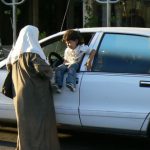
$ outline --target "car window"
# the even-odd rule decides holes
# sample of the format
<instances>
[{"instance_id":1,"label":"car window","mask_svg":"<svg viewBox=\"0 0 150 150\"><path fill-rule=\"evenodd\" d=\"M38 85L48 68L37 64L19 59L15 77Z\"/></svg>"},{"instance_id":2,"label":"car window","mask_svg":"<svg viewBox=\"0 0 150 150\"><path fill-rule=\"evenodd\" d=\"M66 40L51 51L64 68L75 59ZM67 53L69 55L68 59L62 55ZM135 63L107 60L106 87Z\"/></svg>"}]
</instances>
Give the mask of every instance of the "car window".
<instances>
[{"instance_id":1,"label":"car window","mask_svg":"<svg viewBox=\"0 0 150 150\"><path fill-rule=\"evenodd\" d=\"M85 46L86 45L90 45L89 44L91 41L95 33L96 32L90 32L88 33L81 33L83 37L84 41Z\"/></svg>"},{"instance_id":2,"label":"car window","mask_svg":"<svg viewBox=\"0 0 150 150\"><path fill-rule=\"evenodd\" d=\"M62 57L65 49L66 47L66 46L64 42L62 42L62 35L60 36L58 36L45 42L41 44L41 46L46 56L50 55L49 54L49 53L54 52L55 52L61 55Z\"/></svg>"},{"instance_id":3,"label":"car window","mask_svg":"<svg viewBox=\"0 0 150 150\"><path fill-rule=\"evenodd\" d=\"M1 62L4 58L4 54L1 48L0 51L0 60Z\"/></svg>"},{"instance_id":4,"label":"car window","mask_svg":"<svg viewBox=\"0 0 150 150\"><path fill-rule=\"evenodd\" d=\"M105 33L103 37L95 57L93 63L92 71L108 72L117 73L132 73L145 74L150 73L150 37L134 35L120 34L113 34Z\"/></svg>"},{"instance_id":5,"label":"car window","mask_svg":"<svg viewBox=\"0 0 150 150\"><path fill-rule=\"evenodd\" d=\"M65 48L66 48L66 44L63 42L62 41L62 36L64 35L59 35L61 36L58 36L45 42L41 44L41 46L46 56L48 56L50 52L55 52L59 54L59 55L63 57ZM95 33L93 32L91 33L81 33L84 39L85 44L86 44L88 45L92 37Z\"/></svg>"},{"instance_id":6,"label":"car window","mask_svg":"<svg viewBox=\"0 0 150 150\"><path fill-rule=\"evenodd\" d=\"M6 70L6 65L4 65L4 66L0 68L2 70Z\"/></svg>"}]
</instances>

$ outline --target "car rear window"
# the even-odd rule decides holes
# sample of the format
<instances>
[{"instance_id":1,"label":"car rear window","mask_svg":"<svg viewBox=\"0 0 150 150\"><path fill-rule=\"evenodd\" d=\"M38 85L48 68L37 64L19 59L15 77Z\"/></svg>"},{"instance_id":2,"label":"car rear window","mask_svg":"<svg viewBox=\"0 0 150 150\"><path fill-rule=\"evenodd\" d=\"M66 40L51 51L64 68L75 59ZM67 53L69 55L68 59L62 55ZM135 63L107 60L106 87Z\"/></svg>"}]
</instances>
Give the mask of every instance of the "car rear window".
<instances>
[{"instance_id":1,"label":"car rear window","mask_svg":"<svg viewBox=\"0 0 150 150\"><path fill-rule=\"evenodd\" d=\"M135 35L127 34L115 34L105 33L101 41L96 55L94 60L93 65L92 71L108 72L117 73L128 73L145 74L149 74L150 72L150 37L144 36Z\"/></svg>"}]
</instances>

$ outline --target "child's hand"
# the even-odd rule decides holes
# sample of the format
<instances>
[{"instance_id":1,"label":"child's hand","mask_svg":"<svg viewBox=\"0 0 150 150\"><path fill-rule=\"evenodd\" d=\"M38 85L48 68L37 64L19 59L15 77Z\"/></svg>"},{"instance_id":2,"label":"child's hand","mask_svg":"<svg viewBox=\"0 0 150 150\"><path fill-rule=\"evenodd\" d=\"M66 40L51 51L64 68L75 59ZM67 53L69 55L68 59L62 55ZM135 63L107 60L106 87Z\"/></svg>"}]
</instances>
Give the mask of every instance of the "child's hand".
<instances>
[{"instance_id":1,"label":"child's hand","mask_svg":"<svg viewBox=\"0 0 150 150\"><path fill-rule=\"evenodd\" d=\"M87 69L87 71L91 71L92 66L90 61L87 61L85 65Z\"/></svg>"},{"instance_id":2,"label":"child's hand","mask_svg":"<svg viewBox=\"0 0 150 150\"><path fill-rule=\"evenodd\" d=\"M64 64L69 62L66 60L65 59L63 63L64 63Z\"/></svg>"}]
</instances>

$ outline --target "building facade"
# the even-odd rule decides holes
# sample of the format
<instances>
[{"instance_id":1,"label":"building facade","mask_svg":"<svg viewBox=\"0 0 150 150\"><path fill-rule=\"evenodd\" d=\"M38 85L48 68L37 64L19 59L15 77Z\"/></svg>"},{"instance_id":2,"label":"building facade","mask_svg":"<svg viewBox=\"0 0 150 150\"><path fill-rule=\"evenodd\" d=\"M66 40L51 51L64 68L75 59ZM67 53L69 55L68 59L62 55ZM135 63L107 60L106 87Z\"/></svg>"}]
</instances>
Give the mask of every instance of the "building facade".
<instances>
[{"instance_id":1,"label":"building facade","mask_svg":"<svg viewBox=\"0 0 150 150\"><path fill-rule=\"evenodd\" d=\"M109 12L108 9L108 5L105 3L100 3L95 0L41 0L26 0L23 4L17 6L16 12L17 16L17 35L22 27L28 24L34 25L38 27L40 31L40 37L48 36L48 35L67 29L71 28L92 27L115 26L121 26L144 27L150 27L150 0L120 0L116 3L109 4ZM12 32L13 34L12 25L12 7L4 5L0 0L0 39L3 45L12 45ZM109 14L109 25L108 22L108 12ZM107 1L103 0L101 1Z\"/></svg>"}]
</instances>

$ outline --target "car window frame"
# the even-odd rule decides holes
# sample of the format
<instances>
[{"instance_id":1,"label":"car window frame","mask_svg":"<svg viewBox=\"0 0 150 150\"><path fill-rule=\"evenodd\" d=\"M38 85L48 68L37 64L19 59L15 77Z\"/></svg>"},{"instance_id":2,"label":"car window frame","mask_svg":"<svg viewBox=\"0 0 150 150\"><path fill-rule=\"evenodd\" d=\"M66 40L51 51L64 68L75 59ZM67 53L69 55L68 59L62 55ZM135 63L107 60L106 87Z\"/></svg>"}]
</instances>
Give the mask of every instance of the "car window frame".
<instances>
[{"instance_id":1,"label":"car window frame","mask_svg":"<svg viewBox=\"0 0 150 150\"><path fill-rule=\"evenodd\" d=\"M99 43L97 47L95 56L93 62L91 72L104 72L106 71L102 71L98 70L100 71L96 71L94 70L95 64L95 60L98 54L99 49L105 36L105 35L109 34L113 34L116 35L114 34L119 35L127 35L134 36L143 37L150 38L150 36L146 35L142 35L137 33L138 34L132 33L122 33L108 32L104 32L100 39L99 38ZM149 76L149 73L139 73L125 72L109 72L109 71L106 73L112 73L110 74L114 73L118 73L121 74L119 73L132 74L148 74Z\"/></svg>"}]
</instances>

